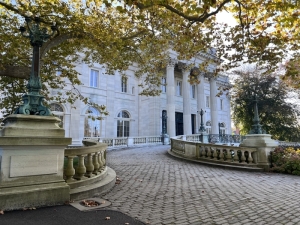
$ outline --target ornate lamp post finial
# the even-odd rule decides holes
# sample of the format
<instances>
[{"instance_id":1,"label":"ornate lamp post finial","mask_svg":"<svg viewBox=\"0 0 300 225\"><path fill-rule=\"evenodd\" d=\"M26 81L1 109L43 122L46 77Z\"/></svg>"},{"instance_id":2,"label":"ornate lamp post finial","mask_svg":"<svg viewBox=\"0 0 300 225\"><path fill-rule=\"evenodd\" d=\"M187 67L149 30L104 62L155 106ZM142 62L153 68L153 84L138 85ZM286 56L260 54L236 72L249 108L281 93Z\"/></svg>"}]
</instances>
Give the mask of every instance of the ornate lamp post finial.
<instances>
[{"instance_id":1,"label":"ornate lamp post finial","mask_svg":"<svg viewBox=\"0 0 300 225\"><path fill-rule=\"evenodd\" d=\"M40 115L47 116L51 115L51 111L46 107L42 104L44 96L40 95L40 91L42 86L40 75L40 47L42 47L43 43L50 39L53 36L57 29L58 28L54 25L51 26L52 33L48 34L46 27L41 28L40 25L41 19L38 13L32 20L28 13L25 18L26 23L26 27L22 26L19 29L22 35L30 40L30 43L33 48L33 54L31 70L30 77L27 85L28 93L22 97L24 103L15 111L15 114Z\"/></svg>"}]
</instances>

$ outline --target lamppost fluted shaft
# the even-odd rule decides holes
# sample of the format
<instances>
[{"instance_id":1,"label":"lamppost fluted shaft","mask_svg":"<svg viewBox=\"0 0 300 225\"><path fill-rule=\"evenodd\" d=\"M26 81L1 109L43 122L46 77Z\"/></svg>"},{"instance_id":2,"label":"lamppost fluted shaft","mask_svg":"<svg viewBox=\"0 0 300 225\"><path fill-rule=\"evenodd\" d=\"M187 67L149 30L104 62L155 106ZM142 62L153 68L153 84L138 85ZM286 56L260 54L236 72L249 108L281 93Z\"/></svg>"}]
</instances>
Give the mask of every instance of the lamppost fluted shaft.
<instances>
[{"instance_id":1,"label":"lamppost fluted shaft","mask_svg":"<svg viewBox=\"0 0 300 225\"><path fill-rule=\"evenodd\" d=\"M205 129L203 121L203 117L204 113L205 113L203 109L201 108L200 112L199 110L200 115L200 119L201 121L200 125L199 132L205 132Z\"/></svg>"},{"instance_id":2,"label":"lamppost fluted shaft","mask_svg":"<svg viewBox=\"0 0 300 225\"><path fill-rule=\"evenodd\" d=\"M255 94L254 103L255 101L254 108L254 115L253 122L254 124L252 126L252 130L251 128L250 134L263 134L262 125L260 124L260 120L259 118L257 102L258 102L257 97Z\"/></svg>"}]
</instances>

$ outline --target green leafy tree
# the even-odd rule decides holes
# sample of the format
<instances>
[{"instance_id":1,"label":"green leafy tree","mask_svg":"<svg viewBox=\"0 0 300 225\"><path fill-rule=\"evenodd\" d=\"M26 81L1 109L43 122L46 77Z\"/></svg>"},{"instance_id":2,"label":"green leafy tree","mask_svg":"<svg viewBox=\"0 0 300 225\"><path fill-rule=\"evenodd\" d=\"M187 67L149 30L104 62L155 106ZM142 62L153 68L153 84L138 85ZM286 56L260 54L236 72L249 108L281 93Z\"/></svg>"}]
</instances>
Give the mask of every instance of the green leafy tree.
<instances>
[{"instance_id":1,"label":"green leafy tree","mask_svg":"<svg viewBox=\"0 0 300 225\"><path fill-rule=\"evenodd\" d=\"M32 18L39 14L43 24L49 27L55 21L59 30L55 37L43 45L41 52L41 75L44 86L43 91L47 101L53 100L72 103L78 99L87 102L86 98L78 93L76 86L80 84L79 76L74 67L77 61L81 61L91 64L95 62L106 65L107 73L114 74L115 70L124 71L133 63L137 63L139 69L134 75L144 78L141 83L144 95L156 95L160 93L157 88L160 84L163 68L167 64L170 48L178 54L178 59L189 59L202 52L206 52L208 48L213 47L217 49L217 57L224 59L222 69L234 67L241 62L257 62L270 70L275 68L291 49L296 59L299 46L299 12L297 2L292 0L287 1L277 0L268 1L256 0L192 0L188 1L168 0L92 0L51 0L47 1L39 0L1 0L0 5L0 86L4 88L0 108L6 108L10 114L20 102L20 96L26 91L24 79L28 78L30 70L31 48L28 41L20 35L18 28L24 24L23 16L28 15ZM220 23L216 23L216 15L223 11L230 12L237 20L237 24L229 27L226 21ZM48 88L64 89L68 82L72 85L56 96L51 96L48 92ZM199 67L204 73L209 63L216 63L208 58ZM61 71L61 77L54 76L57 70Z\"/></svg>"},{"instance_id":2,"label":"green leafy tree","mask_svg":"<svg viewBox=\"0 0 300 225\"><path fill-rule=\"evenodd\" d=\"M253 70L246 70L234 71L234 75L236 76L235 83L232 89L232 93L233 119L236 124L241 124L243 133L246 134L252 129L254 114L254 106L255 102L253 98L257 97L257 101L260 123L267 134L271 134L273 139L289 141L300 141L300 129L297 118L299 111L294 104L287 102L287 99L292 97L290 93L291 89L287 87L287 85L280 80L278 76L269 73L263 72L256 68Z\"/></svg>"}]
</instances>

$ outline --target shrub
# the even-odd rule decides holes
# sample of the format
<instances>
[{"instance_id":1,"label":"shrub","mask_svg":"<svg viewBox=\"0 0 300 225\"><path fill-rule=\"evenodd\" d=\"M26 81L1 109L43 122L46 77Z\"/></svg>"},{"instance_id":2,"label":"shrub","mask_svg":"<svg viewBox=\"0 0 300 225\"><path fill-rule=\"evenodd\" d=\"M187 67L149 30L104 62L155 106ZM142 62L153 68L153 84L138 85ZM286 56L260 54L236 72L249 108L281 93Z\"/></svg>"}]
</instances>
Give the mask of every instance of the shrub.
<instances>
[{"instance_id":1,"label":"shrub","mask_svg":"<svg viewBox=\"0 0 300 225\"><path fill-rule=\"evenodd\" d=\"M286 173L296 175L300 175L300 149L295 149L292 147L278 147L271 153L270 158L272 163L272 167L270 171L282 173Z\"/></svg>"}]
</instances>

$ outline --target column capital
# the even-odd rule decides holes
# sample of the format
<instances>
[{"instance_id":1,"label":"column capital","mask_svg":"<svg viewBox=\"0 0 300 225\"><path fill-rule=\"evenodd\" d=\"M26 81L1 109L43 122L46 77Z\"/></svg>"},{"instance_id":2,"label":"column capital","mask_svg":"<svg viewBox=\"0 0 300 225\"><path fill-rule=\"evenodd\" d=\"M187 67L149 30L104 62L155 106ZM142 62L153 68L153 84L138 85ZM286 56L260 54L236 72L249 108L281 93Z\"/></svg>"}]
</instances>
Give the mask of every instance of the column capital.
<instances>
[{"instance_id":1,"label":"column capital","mask_svg":"<svg viewBox=\"0 0 300 225\"><path fill-rule=\"evenodd\" d=\"M178 62L178 68L183 72L190 72L191 73L193 69L193 64L184 63L182 62Z\"/></svg>"},{"instance_id":2,"label":"column capital","mask_svg":"<svg viewBox=\"0 0 300 225\"><path fill-rule=\"evenodd\" d=\"M174 69L176 62L177 64L177 60L174 58L169 57L168 61L167 62L167 67L173 67Z\"/></svg>"},{"instance_id":3,"label":"column capital","mask_svg":"<svg viewBox=\"0 0 300 225\"><path fill-rule=\"evenodd\" d=\"M216 74L211 72L208 72L204 73L204 76L210 80L210 81L214 80L215 82L218 78L218 75L214 75Z\"/></svg>"}]
</instances>

